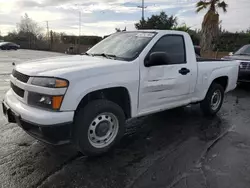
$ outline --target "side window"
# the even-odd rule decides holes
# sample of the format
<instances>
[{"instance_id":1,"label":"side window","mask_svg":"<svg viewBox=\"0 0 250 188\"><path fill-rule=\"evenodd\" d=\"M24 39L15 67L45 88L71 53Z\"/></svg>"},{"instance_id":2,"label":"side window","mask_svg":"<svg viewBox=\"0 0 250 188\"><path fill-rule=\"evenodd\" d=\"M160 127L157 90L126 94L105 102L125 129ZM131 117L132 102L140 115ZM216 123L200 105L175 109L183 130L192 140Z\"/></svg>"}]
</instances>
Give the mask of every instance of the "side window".
<instances>
[{"instance_id":1,"label":"side window","mask_svg":"<svg viewBox=\"0 0 250 188\"><path fill-rule=\"evenodd\" d=\"M250 46L246 48L245 53L250 54Z\"/></svg>"},{"instance_id":2,"label":"side window","mask_svg":"<svg viewBox=\"0 0 250 188\"><path fill-rule=\"evenodd\" d=\"M183 36L177 35L167 35L158 40L158 41L153 47L150 52L150 53L155 52L166 52L168 55L172 63L170 64L182 64L186 63L186 60L185 45Z\"/></svg>"}]
</instances>

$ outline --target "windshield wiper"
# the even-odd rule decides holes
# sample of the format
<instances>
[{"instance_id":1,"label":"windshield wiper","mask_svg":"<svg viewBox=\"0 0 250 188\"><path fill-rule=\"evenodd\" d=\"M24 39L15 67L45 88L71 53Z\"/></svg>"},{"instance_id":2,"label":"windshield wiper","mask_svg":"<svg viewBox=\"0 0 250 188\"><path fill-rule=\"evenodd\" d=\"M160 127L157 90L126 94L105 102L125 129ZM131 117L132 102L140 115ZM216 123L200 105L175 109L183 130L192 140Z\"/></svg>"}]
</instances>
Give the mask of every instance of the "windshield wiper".
<instances>
[{"instance_id":1,"label":"windshield wiper","mask_svg":"<svg viewBox=\"0 0 250 188\"><path fill-rule=\"evenodd\" d=\"M98 54L91 54L94 56L102 56L109 59L115 58L118 56L111 54L102 53Z\"/></svg>"},{"instance_id":2,"label":"windshield wiper","mask_svg":"<svg viewBox=\"0 0 250 188\"><path fill-rule=\"evenodd\" d=\"M81 55L94 56L92 54L85 52L80 54Z\"/></svg>"}]
</instances>

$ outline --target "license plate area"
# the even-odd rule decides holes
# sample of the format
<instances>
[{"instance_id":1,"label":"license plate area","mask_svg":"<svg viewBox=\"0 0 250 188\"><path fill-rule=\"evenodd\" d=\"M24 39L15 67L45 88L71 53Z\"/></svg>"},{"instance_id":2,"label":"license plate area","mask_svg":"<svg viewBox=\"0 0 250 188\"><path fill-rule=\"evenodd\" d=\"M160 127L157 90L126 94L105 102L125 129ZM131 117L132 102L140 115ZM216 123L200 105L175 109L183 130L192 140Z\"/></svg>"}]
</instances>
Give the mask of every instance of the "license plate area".
<instances>
[{"instance_id":1,"label":"license plate area","mask_svg":"<svg viewBox=\"0 0 250 188\"><path fill-rule=\"evenodd\" d=\"M2 103L2 108L4 116L7 116L7 108L3 102Z\"/></svg>"},{"instance_id":2,"label":"license plate area","mask_svg":"<svg viewBox=\"0 0 250 188\"><path fill-rule=\"evenodd\" d=\"M11 110L3 101L2 103L2 107L4 116L6 117L9 123L16 123L16 117L20 116L18 115Z\"/></svg>"}]
</instances>

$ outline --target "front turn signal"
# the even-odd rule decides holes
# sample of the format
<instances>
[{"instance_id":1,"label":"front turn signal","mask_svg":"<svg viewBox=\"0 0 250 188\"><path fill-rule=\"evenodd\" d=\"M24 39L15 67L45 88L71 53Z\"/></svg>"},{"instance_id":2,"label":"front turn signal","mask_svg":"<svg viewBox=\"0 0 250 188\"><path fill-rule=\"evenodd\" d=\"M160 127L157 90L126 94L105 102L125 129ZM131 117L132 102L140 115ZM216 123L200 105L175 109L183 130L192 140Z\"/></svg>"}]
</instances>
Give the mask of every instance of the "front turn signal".
<instances>
[{"instance_id":1,"label":"front turn signal","mask_svg":"<svg viewBox=\"0 0 250 188\"><path fill-rule=\"evenodd\" d=\"M61 106L63 100L63 96L53 96L52 99L52 108L55 110L59 110Z\"/></svg>"},{"instance_id":2,"label":"front turn signal","mask_svg":"<svg viewBox=\"0 0 250 188\"><path fill-rule=\"evenodd\" d=\"M58 88L68 87L68 82L66 80L56 79L55 83L55 87Z\"/></svg>"}]
</instances>

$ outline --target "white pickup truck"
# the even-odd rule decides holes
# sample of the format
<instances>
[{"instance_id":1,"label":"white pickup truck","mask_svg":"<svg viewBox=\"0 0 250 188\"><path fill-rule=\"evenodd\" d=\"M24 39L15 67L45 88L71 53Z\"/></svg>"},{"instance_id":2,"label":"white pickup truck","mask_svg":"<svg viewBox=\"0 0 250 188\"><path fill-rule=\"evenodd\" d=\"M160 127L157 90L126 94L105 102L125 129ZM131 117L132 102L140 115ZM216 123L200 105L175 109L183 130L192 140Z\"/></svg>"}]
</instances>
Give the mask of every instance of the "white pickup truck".
<instances>
[{"instance_id":1,"label":"white pickup truck","mask_svg":"<svg viewBox=\"0 0 250 188\"><path fill-rule=\"evenodd\" d=\"M239 63L232 61L201 59L197 60L192 41L188 33L176 31L168 31L148 30L146 31L120 32L112 35L96 45L83 55L67 56L44 59L17 65L10 76L11 88L6 94L3 103L3 112L10 122L16 123L32 136L39 140L57 145L71 142L82 152L88 155L99 155L109 150L124 134L126 119L142 116L194 103L199 103L205 115L214 115L219 111L223 102L224 93L235 89L239 70Z\"/></svg>"}]
</instances>

